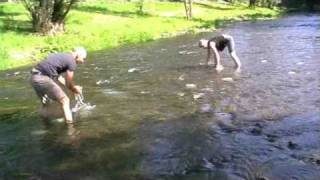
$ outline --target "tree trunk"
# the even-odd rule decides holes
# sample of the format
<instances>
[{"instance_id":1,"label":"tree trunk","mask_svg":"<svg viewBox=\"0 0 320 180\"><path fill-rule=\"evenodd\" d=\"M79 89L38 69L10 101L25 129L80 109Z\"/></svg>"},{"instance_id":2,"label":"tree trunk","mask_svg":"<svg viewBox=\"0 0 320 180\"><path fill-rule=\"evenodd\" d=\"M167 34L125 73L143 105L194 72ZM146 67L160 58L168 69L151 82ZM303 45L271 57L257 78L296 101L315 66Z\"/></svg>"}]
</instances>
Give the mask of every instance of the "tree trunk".
<instances>
[{"instance_id":1,"label":"tree trunk","mask_svg":"<svg viewBox=\"0 0 320 180\"><path fill-rule=\"evenodd\" d=\"M140 15L144 14L144 0L139 0L137 3L138 10L138 14L142 14Z\"/></svg>"},{"instance_id":2,"label":"tree trunk","mask_svg":"<svg viewBox=\"0 0 320 180\"><path fill-rule=\"evenodd\" d=\"M43 15L35 15L32 19L33 28L35 31L36 32L47 35L53 35L58 34L64 32L64 23L62 22L51 22L53 21L49 18L48 18L42 14Z\"/></svg>"},{"instance_id":3,"label":"tree trunk","mask_svg":"<svg viewBox=\"0 0 320 180\"><path fill-rule=\"evenodd\" d=\"M267 7L271 9L276 5L276 1L274 0L267 0Z\"/></svg>"},{"instance_id":4,"label":"tree trunk","mask_svg":"<svg viewBox=\"0 0 320 180\"><path fill-rule=\"evenodd\" d=\"M52 35L59 34L64 32L64 23L62 23L56 22L56 23L49 21L39 21L35 20L37 21L33 21L33 27L35 31L41 34L48 35Z\"/></svg>"},{"instance_id":5,"label":"tree trunk","mask_svg":"<svg viewBox=\"0 0 320 180\"><path fill-rule=\"evenodd\" d=\"M184 0L184 4L185 8L186 16L188 20L192 18L192 0Z\"/></svg>"},{"instance_id":6,"label":"tree trunk","mask_svg":"<svg viewBox=\"0 0 320 180\"><path fill-rule=\"evenodd\" d=\"M189 17L192 18L192 2L193 4L192 0L189 0Z\"/></svg>"},{"instance_id":7,"label":"tree trunk","mask_svg":"<svg viewBox=\"0 0 320 180\"><path fill-rule=\"evenodd\" d=\"M187 0L184 0L184 5L187 19L189 19L189 15L188 10Z\"/></svg>"},{"instance_id":8,"label":"tree trunk","mask_svg":"<svg viewBox=\"0 0 320 180\"><path fill-rule=\"evenodd\" d=\"M256 0L249 0L249 7L255 7L256 3Z\"/></svg>"},{"instance_id":9,"label":"tree trunk","mask_svg":"<svg viewBox=\"0 0 320 180\"><path fill-rule=\"evenodd\" d=\"M66 17L66 16L70 10L72 5L77 1L75 0L68 0L70 1L64 0L23 0L26 7L30 13L32 17L32 23L34 31L42 34L51 35L58 34L64 32L64 21Z\"/></svg>"}]
</instances>

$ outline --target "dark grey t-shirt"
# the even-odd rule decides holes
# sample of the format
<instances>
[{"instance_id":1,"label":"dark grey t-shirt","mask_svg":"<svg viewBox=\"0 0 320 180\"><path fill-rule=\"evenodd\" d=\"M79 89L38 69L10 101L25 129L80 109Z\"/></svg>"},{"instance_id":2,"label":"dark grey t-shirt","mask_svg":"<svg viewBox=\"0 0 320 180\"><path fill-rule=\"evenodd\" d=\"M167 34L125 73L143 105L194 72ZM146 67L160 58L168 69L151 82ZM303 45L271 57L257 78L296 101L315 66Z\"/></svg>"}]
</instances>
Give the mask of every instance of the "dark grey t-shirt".
<instances>
[{"instance_id":1,"label":"dark grey t-shirt","mask_svg":"<svg viewBox=\"0 0 320 180\"><path fill-rule=\"evenodd\" d=\"M49 56L44 60L37 65L36 68L37 69L43 74L48 76L51 78L57 78L60 74L65 72L68 70L73 71L75 70L77 65L71 53L57 53L53 54L49 54Z\"/></svg>"}]
</instances>

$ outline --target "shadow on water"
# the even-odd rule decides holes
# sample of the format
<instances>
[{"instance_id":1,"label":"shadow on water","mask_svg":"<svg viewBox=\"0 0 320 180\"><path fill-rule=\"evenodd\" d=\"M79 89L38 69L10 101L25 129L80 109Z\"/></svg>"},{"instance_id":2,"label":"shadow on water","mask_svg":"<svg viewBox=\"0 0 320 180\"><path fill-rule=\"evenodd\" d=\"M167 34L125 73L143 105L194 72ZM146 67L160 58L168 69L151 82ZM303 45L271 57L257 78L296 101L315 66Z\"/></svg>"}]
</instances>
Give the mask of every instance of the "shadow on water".
<instances>
[{"instance_id":1,"label":"shadow on water","mask_svg":"<svg viewBox=\"0 0 320 180\"><path fill-rule=\"evenodd\" d=\"M205 179L288 179L317 179L320 175L317 165L320 158L317 156L319 147L318 139L319 113L314 113L293 117L289 117L272 124L265 120L248 121L240 120L234 117L212 112L202 113L198 112L194 114L164 121L151 117L143 120L143 124L137 129L96 134L93 136L75 125L71 134L70 129L62 124L53 123L47 126L29 121L37 119L34 115L29 116L23 113L12 114L15 120L25 116L25 120L17 122L14 126L6 121L0 122L3 128L10 126L4 133L9 135L1 146L2 173L2 177L12 178L73 179L93 178L98 179ZM33 123L33 128L26 124ZM305 141L306 135L310 141ZM7 141L13 138L15 141ZM10 131L17 131L11 134Z\"/></svg>"},{"instance_id":2,"label":"shadow on water","mask_svg":"<svg viewBox=\"0 0 320 180\"><path fill-rule=\"evenodd\" d=\"M198 48L197 43L200 38L209 38L216 33L188 34L174 38L111 50L92 53L87 64L78 67L75 82L83 86L85 101L97 106L89 111L80 111L75 114L76 120L74 126L67 126L59 119L54 119L47 123L42 122L37 111L39 103L28 82L30 68L23 68L0 73L0 157L0 179L144 179L276 179L319 179L320 118L319 111L320 101L318 63L320 46L318 16L297 15L271 21L238 23L220 30L234 36L237 53L243 64L242 73L234 73L234 65L227 52L220 55L225 69L219 73L210 67L198 65L205 61L205 51Z\"/></svg>"},{"instance_id":3,"label":"shadow on water","mask_svg":"<svg viewBox=\"0 0 320 180\"><path fill-rule=\"evenodd\" d=\"M75 125L73 132L70 132L70 129L58 130L51 126L49 129L49 133L42 139L44 152L46 156L46 160L51 164L50 169L53 169L47 173L38 172L37 175L46 179L79 179L87 177L102 179L127 179L128 177L132 177L132 179L139 179L138 169L139 165L139 154L137 151L138 147L136 146L135 141L132 137L132 131L122 131L103 133L96 137L86 137L86 134L81 132ZM63 133L70 133L67 139L59 139L61 131ZM53 131L57 134L52 134Z\"/></svg>"},{"instance_id":4,"label":"shadow on water","mask_svg":"<svg viewBox=\"0 0 320 180\"><path fill-rule=\"evenodd\" d=\"M234 118L222 118L216 115L198 114L164 122L154 122L146 121L147 123L142 126L141 134L146 151L142 164L145 174L152 179L159 177L166 177L170 179L282 179L318 179L320 176L319 169L316 158L320 143L314 144L317 140L319 135L317 128L319 124L318 112L301 116L285 118L282 122L278 122L271 124L267 121L261 119L254 121L245 121ZM303 141L304 133L309 134L310 141ZM307 154L304 148L308 146L313 146ZM292 129L300 129L297 131ZM308 119L307 122L302 122ZM307 125L309 122L311 126Z\"/></svg>"},{"instance_id":5,"label":"shadow on water","mask_svg":"<svg viewBox=\"0 0 320 180\"><path fill-rule=\"evenodd\" d=\"M80 128L75 125L74 127L66 126L62 123L55 121L48 124L42 123L35 113L31 115L26 112L14 112L16 113L1 115L1 131L0 156L1 166L0 177L6 179L39 179L79 179L89 177L93 177L99 179L131 179L140 179L137 169L139 164L139 155L137 146L133 137L132 138L133 131L117 131L104 133L94 136L82 132Z\"/></svg>"}]
</instances>

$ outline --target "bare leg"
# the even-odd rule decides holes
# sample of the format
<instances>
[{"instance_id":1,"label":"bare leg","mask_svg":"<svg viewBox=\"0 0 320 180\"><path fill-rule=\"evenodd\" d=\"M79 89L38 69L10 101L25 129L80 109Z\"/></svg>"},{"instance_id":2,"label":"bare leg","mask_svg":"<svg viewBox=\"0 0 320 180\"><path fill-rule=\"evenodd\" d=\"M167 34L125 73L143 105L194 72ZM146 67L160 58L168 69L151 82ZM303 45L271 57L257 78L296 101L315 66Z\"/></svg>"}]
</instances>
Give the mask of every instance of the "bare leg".
<instances>
[{"instance_id":1,"label":"bare leg","mask_svg":"<svg viewBox=\"0 0 320 180\"><path fill-rule=\"evenodd\" d=\"M241 68L241 63L238 57L235 52L236 51L234 51L230 53L231 56L236 65L236 68L239 69Z\"/></svg>"},{"instance_id":2,"label":"bare leg","mask_svg":"<svg viewBox=\"0 0 320 180\"><path fill-rule=\"evenodd\" d=\"M216 49L214 50L215 54L214 52L214 57L216 65L216 69L217 71L221 71L225 68L221 65L220 56L217 50Z\"/></svg>"},{"instance_id":3,"label":"bare leg","mask_svg":"<svg viewBox=\"0 0 320 180\"><path fill-rule=\"evenodd\" d=\"M213 62L212 63L211 56L211 50L212 52L211 48L207 48L207 52L208 50L207 55L207 65L213 66L216 64L215 60L216 62L215 57Z\"/></svg>"},{"instance_id":4,"label":"bare leg","mask_svg":"<svg viewBox=\"0 0 320 180\"><path fill-rule=\"evenodd\" d=\"M49 117L48 108L48 106L43 104L40 106L39 113L40 111L40 117L45 120L48 121Z\"/></svg>"},{"instance_id":5,"label":"bare leg","mask_svg":"<svg viewBox=\"0 0 320 180\"><path fill-rule=\"evenodd\" d=\"M67 123L71 123L73 122L72 113L70 109L70 101L68 97L66 96L59 101L61 105L62 109L64 113L65 122Z\"/></svg>"},{"instance_id":6,"label":"bare leg","mask_svg":"<svg viewBox=\"0 0 320 180\"><path fill-rule=\"evenodd\" d=\"M225 38L229 40L228 47L229 52L236 66L238 72L238 69L240 72L241 64L241 63L238 57L235 52L235 45L233 37L229 35L223 35Z\"/></svg>"}]
</instances>

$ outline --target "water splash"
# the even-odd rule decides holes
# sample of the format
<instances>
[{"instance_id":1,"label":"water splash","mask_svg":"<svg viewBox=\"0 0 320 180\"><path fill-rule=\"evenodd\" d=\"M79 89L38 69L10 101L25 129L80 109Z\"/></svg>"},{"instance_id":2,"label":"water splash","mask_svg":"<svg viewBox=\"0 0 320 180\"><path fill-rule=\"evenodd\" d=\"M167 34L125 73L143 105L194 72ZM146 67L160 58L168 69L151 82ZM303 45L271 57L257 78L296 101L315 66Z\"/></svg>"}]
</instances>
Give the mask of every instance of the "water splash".
<instances>
[{"instance_id":1,"label":"water splash","mask_svg":"<svg viewBox=\"0 0 320 180\"><path fill-rule=\"evenodd\" d=\"M92 105L89 103L85 103L84 101L84 97L82 92L76 95L75 96L76 103L74 107L72 108L72 112L77 112L81 110L91 110L95 108L96 106L97 105Z\"/></svg>"}]
</instances>

